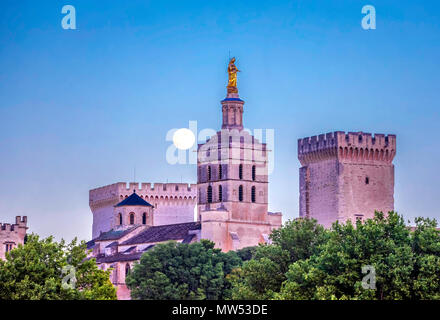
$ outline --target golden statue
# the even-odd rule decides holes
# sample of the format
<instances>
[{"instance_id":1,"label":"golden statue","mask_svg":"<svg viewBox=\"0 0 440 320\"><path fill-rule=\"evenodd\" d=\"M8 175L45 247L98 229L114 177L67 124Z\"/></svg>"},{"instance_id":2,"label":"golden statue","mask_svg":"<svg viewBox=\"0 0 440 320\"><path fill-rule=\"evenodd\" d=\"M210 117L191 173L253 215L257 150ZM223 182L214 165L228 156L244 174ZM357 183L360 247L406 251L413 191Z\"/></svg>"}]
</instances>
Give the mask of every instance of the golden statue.
<instances>
[{"instance_id":1,"label":"golden statue","mask_svg":"<svg viewBox=\"0 0 440 320\"><path fill-rule=\"evenodd\" d=\"M240 72L234 63L235 63L235 57L233 57L230 61L228 66L229 82L228 80L227 91L229 93L238 93L237 84L237 72Z\"/></svg>"}]
</instances>

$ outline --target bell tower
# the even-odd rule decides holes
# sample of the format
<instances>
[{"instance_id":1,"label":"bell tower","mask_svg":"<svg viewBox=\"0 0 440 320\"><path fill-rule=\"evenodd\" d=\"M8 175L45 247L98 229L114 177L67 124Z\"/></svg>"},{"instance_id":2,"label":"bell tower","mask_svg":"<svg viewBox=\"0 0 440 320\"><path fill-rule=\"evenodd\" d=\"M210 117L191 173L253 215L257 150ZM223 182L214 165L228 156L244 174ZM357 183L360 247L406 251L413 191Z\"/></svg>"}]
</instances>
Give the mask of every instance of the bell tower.
<instances>
[{"instance_id":1,"label":"bell tower","mask_svg":"<svg viewBox=\"0 0 440 320\"><path fill-rule=\"evenodd\" d=\"M215 242L216 246L224 251L235 250L267 241L272 229L281 227L281 214L268 214L268 169L266 144L260 142L250 134L247 130L243 130L243 109L244 101L239 98L237 86L237 74L238 70L235 66L235 57L230 62L228 67L229 79L226 98L221 101L223 118L222 129L204 143L198 145L198 219L202 224L201 237Z\"/></svg>"},{"instance_id":2,"label":"bell tower","mask_svg":"<svg viewBox=\"0 0 440 320\"><path fill-rule=\"evenodd\" d=\"M223 120L222 125L222 129L238 129L240 132L243 128L243 109L244 101L240 99L238 93L228 93L226 98L221 101L222 107Z\"/></svg>"}]
</instances>

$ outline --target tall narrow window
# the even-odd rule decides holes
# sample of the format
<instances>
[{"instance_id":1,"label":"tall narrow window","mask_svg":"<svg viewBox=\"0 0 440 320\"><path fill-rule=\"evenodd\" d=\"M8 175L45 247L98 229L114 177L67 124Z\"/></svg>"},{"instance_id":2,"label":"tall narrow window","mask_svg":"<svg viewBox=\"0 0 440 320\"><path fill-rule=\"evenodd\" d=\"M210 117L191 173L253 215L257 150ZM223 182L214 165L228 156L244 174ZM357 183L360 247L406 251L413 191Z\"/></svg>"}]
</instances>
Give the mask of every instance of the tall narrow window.
<instances>
[{"instance_id":1,"label":"tall narrow window","mask_svg":"<svg viewBox=\"0 0 440 320\"><path fill-rule=\"evenodd\" d=\"M256 167L254 164L252 167L252 180L255 181L256 179Z\"/></svg>"},{"instance_id":2,"label":"tall narrow window","mask_svg":"<svg viewBox=\"0 0 440 320\"><path fill-rule=\"evenodd\" d=\"M207 170L208 174L208 181L212 180L211 179L211 166L208 166Z\"/></svg>"},{"instance_id":3,"label":"tall narrow window","mask_svg":"<svg viewBox=\"0 0 440 320\"><path fill-rule=\"evenodd\" d=\"M366 177L365 180L365 184L369 184L369 177Z\"/></svg>"},{"instance_id":4,"label":"tall narrow window","mask_svg":"<svg viewBox=\"0 0 440 320\"><path fill-rule=\"evenodd\" d=\"M222 187L223 186L219 185L218 192L218 198L219 202L222 202L223 201L222 192Z\"/></svg>"},{"instance_id":5,"label":"tall narrow window","mask_svg":"<svg viewBox=\"0 0 440 320\"><path fill-rule=\"evenodd\" d=\"M146 224L147 216L146 212L144 212L142 218L142 224L146 225L144 224Z\"/></svg>"},{"instance_id":6,"label":"tall narrow window","mask_svg":"<svg viewBox=\"0 0 440 320\"><path fill-rule=\"evenodd\" d=\"M123 214L119 213L119 225L122 225L123 223L122 215Z\"/></svg>"},{"instance_id":7,"label":"tall narrow window","mask_svg":"<svg viewBox=\"0 0 440 320\"><path fill-rule=\"evenodd\" d=\"M256 201L256 190L255 186L252 186L251 191L251 200L254 204Z\"/></svg>"},{"instance_id":8,"label":"tall narrow window","mask_svg":"<svg viewBox=\"0 0 440 320\"><path fill-rule=\"evenodd\" d=\"M243 179L243 166L241 163L239 166L239 179Z\"/></svg>"},{"instance_id":9,"label":"tall narrow window","mask_svg":"<svg viewBox=\"0 0 440 320\"><path fill-rule=\"evenodd\" d=\"M134 217L135 219L134 213L131 213L130 216L130 224L133 225L134 223Z\"/></svg>"},{"instance_id":10,"label":"tall narrow window","mask_svg":"<svg viewBox=\"0 0 440 320\"><path fill-rule=\"evenodd\" d=\"M222 165L219 165L218 172L219 180L221 180L223 175L222 172L223 174Z\"/></svg>"},{"instance_id":11,"label":"tall narrow window","mask_svg":"<svg viewBox=\"0 0 440 320\"><path fill-rule=\"evenodd\" d=\"M243 200L243 187L241 184L239 187L239 201L242 202Z\"/></svg>"},{"instance_id":12,"label":"tall narrow window","mask_svg":"<svg viewBox=\"0 0 440 320\"><path fill-rule=\"evenodd\" d=\"M125 276L127 276L129 274L130 270L130 265L127 263L125 267Z\"/></svg>"},{"instance_id":13,"label":"tall narrow window","mask_svg":"<svg viewBox=\"0 0 440 320\"><path fill-rule=\"evenodd\" d=\"M212 203L212 187L210 186L208 186L207 191L207 201L208 203Z\"/></svg>"}]
</instances>

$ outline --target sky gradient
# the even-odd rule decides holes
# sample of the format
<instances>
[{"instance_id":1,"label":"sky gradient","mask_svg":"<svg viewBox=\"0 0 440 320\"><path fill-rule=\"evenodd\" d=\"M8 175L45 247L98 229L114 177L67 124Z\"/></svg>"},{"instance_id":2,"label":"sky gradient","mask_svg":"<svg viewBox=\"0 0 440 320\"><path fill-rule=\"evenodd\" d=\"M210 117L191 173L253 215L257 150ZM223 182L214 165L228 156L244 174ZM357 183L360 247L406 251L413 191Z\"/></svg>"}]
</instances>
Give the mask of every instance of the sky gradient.
<instances>
[{"instance_id":1,"label":"sky gradient","mask_svg":"<svg viewBox=\"0 0 440 320\"><path fill-rule=\"evenodd\" d=\"M75 236L89 241L91 235L92 215L88 205L88 189L122 181L132 181L135 166L137 182L196 182L196 165L169 165L164 154L171 143L164 138L170 129L188 127L189 121L197 121L199 130L205 128L219 129L221 125L221 100L225 97L227 78L226 70L229 54L237 58L239 93L245 102L244 123L247 128L275 129L274 171L269 178L269 207L271 211L283 211L285 221L298 216L298 181L297 138L333 131L359 131L397 135L397 153L395 159L395 209L409 219L419 216L438 218L440 139L439 127L440 115L440 4L436 1L341 1L137 1L22 1L5 0L0 3L0 222L13 222L16 215L27 215L31 232L70 240ZM61 9L66 3L76 7L77 30L61 29ZM362 7L368 4L376 6L377 30L361 29Z\"/></svg>"}]
</instances>

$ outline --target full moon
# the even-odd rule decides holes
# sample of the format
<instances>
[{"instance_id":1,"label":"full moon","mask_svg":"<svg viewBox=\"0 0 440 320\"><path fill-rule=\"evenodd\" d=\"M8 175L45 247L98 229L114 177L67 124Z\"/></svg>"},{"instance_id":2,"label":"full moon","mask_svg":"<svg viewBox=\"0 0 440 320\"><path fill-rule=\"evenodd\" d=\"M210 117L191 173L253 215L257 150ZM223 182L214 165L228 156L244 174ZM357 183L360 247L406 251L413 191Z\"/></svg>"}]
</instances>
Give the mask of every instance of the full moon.
<instances>
[{"instance_id":1,"label":"full moon","mask_svg":"<svg viewBox=\"0 0 440 320\"><path fill-rule=\"evenodd\" d=\"M195 141L195 137L193 133L193 132L188 129L184 128L181 128L176 131L173 136L173 142L176 148L180 149L181 150L186 150L190 148L194 145Z\"/></svg>"}]
</instances>

